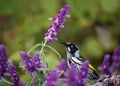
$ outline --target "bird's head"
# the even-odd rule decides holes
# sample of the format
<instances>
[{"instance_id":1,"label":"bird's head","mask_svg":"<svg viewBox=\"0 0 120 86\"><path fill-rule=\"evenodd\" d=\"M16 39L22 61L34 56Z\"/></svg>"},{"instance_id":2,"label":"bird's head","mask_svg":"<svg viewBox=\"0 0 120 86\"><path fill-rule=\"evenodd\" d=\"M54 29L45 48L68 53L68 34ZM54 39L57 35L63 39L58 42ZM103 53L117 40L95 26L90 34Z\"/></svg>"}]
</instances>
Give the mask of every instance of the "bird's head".
<instances>
[{"instance_id":1,"label":"bird's head","mask_svg":"<svg viewBox=\"0 0 120 86\"><path fill-rule=\"evenodd\" d=\"M79 51L78 46L69 42L67 42L61 41L60 43L64 45L66 48L67 52L70 52L68 53L74 54Z\"/></svg>"}]
</instances>

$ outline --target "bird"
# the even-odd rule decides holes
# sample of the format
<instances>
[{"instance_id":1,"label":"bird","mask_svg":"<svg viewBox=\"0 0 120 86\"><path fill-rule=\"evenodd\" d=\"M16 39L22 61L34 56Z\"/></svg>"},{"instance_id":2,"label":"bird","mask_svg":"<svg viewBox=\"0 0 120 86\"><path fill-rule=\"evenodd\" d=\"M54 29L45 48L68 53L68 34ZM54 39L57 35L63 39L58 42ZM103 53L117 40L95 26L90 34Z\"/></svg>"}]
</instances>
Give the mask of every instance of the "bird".
<instances>
[{"instance_id":1,"label":"bird","mask_svg":"<svg viewBox=\"0 0 120 86\"><path fill-rule=\"evenodd\" d=\"M67 63L69 68L70 68L70 64L72 63L76 65L77 70L79 71L81 66L85 60L81 55L79 50L78 46L72 43L63 41L60 41L60 43L64 45L66 49L67 55ZM95 68L90 64L87 66L89 67L88 70L88 74L87 75L89 80L98 80L99 78L99 76Z\"/></svg>"}]
</instances>

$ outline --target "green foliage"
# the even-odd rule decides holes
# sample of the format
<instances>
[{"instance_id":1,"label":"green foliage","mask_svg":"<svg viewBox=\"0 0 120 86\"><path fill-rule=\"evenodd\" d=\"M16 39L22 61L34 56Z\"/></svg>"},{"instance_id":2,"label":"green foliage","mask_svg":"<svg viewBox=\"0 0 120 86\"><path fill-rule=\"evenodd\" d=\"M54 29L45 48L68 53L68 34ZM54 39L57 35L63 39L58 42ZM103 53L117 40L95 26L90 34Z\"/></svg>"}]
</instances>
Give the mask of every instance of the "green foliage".
<instances>
[{"instance_id":1,"label":"green foliage","mask_svg":"<svg viewBox=\"0 0 120 86\"><path fill-rule=\"evenodd\" d=\"M120 8L118 7L120 2L119 0L100 0L100 2L102 9L106 12L114 12Z\"/></svg>"}]
</instances>

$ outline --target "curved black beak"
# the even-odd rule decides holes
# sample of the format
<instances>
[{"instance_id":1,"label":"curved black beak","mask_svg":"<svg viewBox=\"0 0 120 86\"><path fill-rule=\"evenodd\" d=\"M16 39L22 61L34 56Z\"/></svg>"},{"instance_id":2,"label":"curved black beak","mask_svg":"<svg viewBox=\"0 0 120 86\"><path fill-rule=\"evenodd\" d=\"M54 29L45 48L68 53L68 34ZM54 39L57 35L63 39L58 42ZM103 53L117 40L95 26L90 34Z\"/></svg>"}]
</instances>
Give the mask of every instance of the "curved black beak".
<instances>
[{"instance_id":1,"label":"curved black beak","mask_svg":"<svg viewBox=\"0 0 120 86\"><path fill-rule=\"evenodd\" d=\"M67 46L67 43L63 41L60 41L60 43L66 46Z\"/></svg>"}]
</instances>

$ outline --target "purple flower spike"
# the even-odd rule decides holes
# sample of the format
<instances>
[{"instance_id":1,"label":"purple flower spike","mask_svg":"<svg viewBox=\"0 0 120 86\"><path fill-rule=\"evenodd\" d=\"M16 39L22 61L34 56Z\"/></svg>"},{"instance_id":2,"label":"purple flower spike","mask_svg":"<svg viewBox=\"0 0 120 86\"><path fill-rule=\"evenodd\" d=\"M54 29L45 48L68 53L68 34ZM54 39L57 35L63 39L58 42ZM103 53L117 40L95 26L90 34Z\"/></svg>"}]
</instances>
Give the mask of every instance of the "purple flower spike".
<instances>
[{"instance_id":1,"label":"purple flower spike","mask_svg":"<svg viewBox=\"0 0 120 86\"><path fill-rule=\"evenodd\" d=\"M33 55L32 62L35 66L37 68L44 68L44 67L41 62L39 57L39 53L36 53Z\"/></svg>"},{"instance_id":2,"label":"purple flower spike","mask_svg":"<svg viewBox=\"0 0 120 86\"><path fill-rule=\"evenodd\" d=\"M118 69L120 66L120 46L117 46L114 51L112 58L112 64L111 69L111 73Z\"/></svg>"},{"instance_id":3,"label":"purple flower spike","mask_svg":"<svg viewBox=\"0 0 120 86\"><path fill-rule=\"evenodd\" d=\"M64 58L58 66L57 64L57 68L60 72L63 71L64 71L62 75L61 74L60 78L66 78L66 73L67 69L65 68L67 68L67 64L65 59Z\"/></svg>"},{"instance_id":4,"label":"purple flower spike","mask_svg":"<svg viewBox=\"0 0 120 86\"><path fill-rule=\"evenodd\" d=\"M101 71L106 75L111 75L110 72L110 56L111 55L107 54L104 56L104 60L102 64L99 68L99 70L103 70Z\"/></svg>"},{"instance_id":5,"label":"purple flower spike","mask_svg":"<svg viewBox=\"0 0 120 86\"><path fill-rule=\"evenodd\" d=\"M22 51L21 50L20 55L23 60L22 64L23 62L26 66L25 67L26 71L27 69L26 73L30 72L33 73L36 71L35 67L32 63L31 58L33 57L28 56L26 52Z\"/></svg>"},{"instance_id":6,"label":"purple flower spike","mask_svg":"<svg viewBox=\"0 0 120 86\"><path fill-rule=\"evenodd\" d=\"M7 67L8 69L7 63L8 59L7 61L7 56L6 49L4 45L0 45L0 79L5 75L7 74L7 69L8 71Z\"/></svg>"},{"instance_id":7,"label":"purple flower spike","mask_svg":"<svg viewBox=\"0 0 120 86\"><path fill-rule=\"evenodd\" d=\"M58 82L59 84L58 80L58 76L59 72L56 70L52 70L54 71L49 72L46 78L46 82L45 86L57 86Z\"/></svg>"},{"instance_id":8,"label":"purple flower spike","mask_svg":"<svg viewBox=\"0 0 120 86\"><path fill-rule=\"evenodd\" d=\"M45 41L49 42L53 42L52 41L57 39L56 35L57 37L57 33L60 28L64 28L64 25L63 25L66 20L65 17L70 17L67 13L68 10L70 6L68 5L64 5L64 7L60 9L60 10L55 18L51 18L48 20L52 20L55 22L51 23L53 24L48 27L49 29L47 33L45 33L45 39L44 37Z\"/></svg>"},{"instance_id":9,"label":"purple flower spike","mask_svg":"<svg viewBox=\"0 0 120 86\"><path fill-rule=\"evenodd\" d=\"M87 80L88 69L89 61L86 60L86 62L85 60L81 67L79 73L78 71L78 76L79 86L85 86L85 82L86 83L88 79Z\"/></svg>"},{"instance_id":10,"label":"purple flower spike","mask_svg":"<svg viewBox=\"0 0 120 86\"><path fill-rule=\"evenodd\" d=\"M66 62L64 58L58 66L57 64L57 69L61 71L65 71L66 72L67 63Z\"/></svg>"},{"instance_id":11,"label":"purple flower spike","mask_svg":"<svg viewBox=\"0 0 120 86\"><path fill-rule=\"evenodd\" d=\"M78 71L76 70L76 66L73 64L71 64L71 67L68 73L67 79L69 80L66 82L67 86L85 86L86 81L88 80L87 77L88 71L88 67L89 61L85 61L82 65L80 69L80 71Z\"/></svg>"},{"instance_id":12,"label":"purple flower spike","mask_svg":"<svg viewBox=\"0 0 120 86\"><path fill-rule=\"evenodd\" d=\"M12 64L13 63L9 61L8 63L8 67L11 75L12 85L9 86L25 86L20 80L18 74L17 76L16 67Z\"/></svg>"},{"instance_id":13,"label":"purple flower spike","mask_svg":"<svg viewBox=\"0 0 120 86\"><path fill-rule=\"evenodd\" d=\"M71 64L70 67L70 69L69 69L67 77L68 81L66 81L67 86L80 86L78 84L77 77L76 66L73 64Z\"/></svg>"},{"instance_id":14,"label":"purple flower spike","mask_svg":"<svg viewBox=\"0 0 120 86\"><path fill-rule=\"evenodd\" d=\"M33 59L31 56L27 55L27 53L23 51L22 52L21 50L20 55L23 60L23 62L21 62L21 65L25 64L25 67L24 68L26 69L26 73L31 72L33 75L34 73L37 69L38 68L43 68L42 63L40 61L39 57L39 53L35 53L33 56Z\"/></svg>"}]
</instances>

